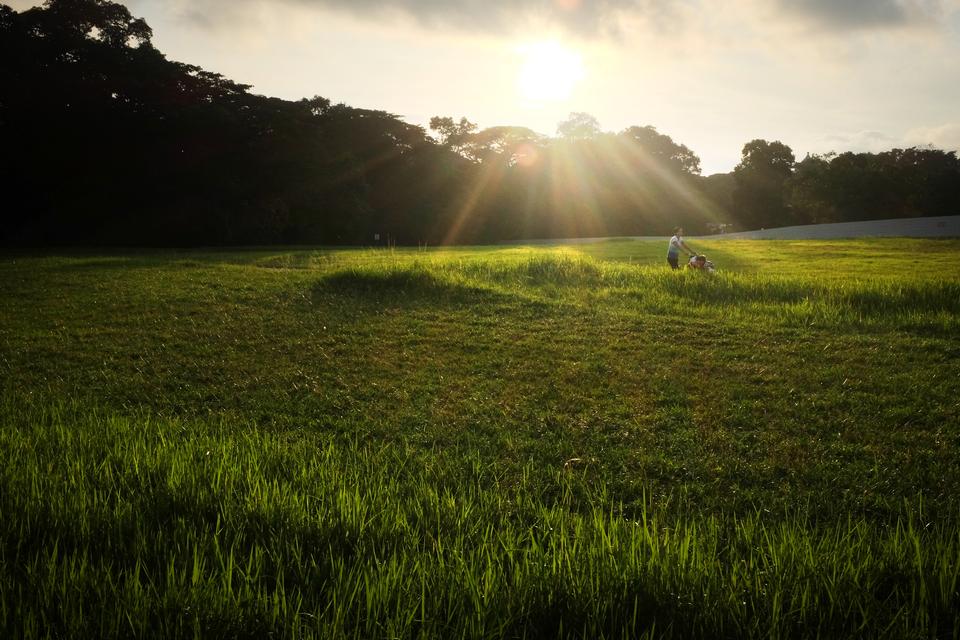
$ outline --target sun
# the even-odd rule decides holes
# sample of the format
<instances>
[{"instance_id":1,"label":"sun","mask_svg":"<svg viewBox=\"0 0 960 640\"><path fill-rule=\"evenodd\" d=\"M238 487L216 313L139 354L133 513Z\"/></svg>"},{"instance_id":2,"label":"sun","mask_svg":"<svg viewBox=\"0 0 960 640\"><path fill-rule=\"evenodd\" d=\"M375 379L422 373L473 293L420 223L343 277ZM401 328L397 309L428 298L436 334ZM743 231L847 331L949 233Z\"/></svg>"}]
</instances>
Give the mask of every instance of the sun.
<instances>
[{"instance_id":1,"label":"sun","mask_svg":"<svg viewBox=\"0 0 960 640\"><path fill-rule=\"evenodd\" d=\"M517 85L520 96L530 103L539 104L564 101L569 99L574 89L583 77L584 73L582 58L577 52L555 41L546 41L523 45L517 49L524 58L518 74Z\"/></svg>"}]
</instances>

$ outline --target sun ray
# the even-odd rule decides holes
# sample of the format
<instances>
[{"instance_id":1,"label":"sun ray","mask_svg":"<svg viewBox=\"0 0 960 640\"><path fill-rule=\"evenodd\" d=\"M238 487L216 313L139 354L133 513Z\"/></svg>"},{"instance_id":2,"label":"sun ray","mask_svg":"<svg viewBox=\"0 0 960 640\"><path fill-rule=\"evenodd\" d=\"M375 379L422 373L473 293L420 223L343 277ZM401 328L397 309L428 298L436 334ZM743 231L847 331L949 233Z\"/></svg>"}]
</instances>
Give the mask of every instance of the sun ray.
<instances>
[{"instance_id":1,"label":"sun ray","mask_svg":"<svg viewBox=\"0 0 960 640\"><path fill-rule=\"evenodd\" d=\"M502 178L503 170L501 165L492 162L482 164L476 169L477 173L476 178L470 186L466 195L461 203L457 208L456 212L443 241L444 245L453 244L457 242L464 227L475 212L482 197L495 188Z\"/></svg>"},{"instance_id":2,"label":"sun ray","mask_svg":"<svg viewBox=\"0 0 960 640\"><path fill-rule=\"evenodd\" d=\"M633 160L665 184L685 202L699 212L703 213L712 221L717 221L723 218L723 211L689 182L667 169L654 159L641 147L626 140L620 139L619 144L622 153L614 154L616 161L628 171L635 172L634 167L627 160L624 155Z\"/></svg>"}]
</instances>

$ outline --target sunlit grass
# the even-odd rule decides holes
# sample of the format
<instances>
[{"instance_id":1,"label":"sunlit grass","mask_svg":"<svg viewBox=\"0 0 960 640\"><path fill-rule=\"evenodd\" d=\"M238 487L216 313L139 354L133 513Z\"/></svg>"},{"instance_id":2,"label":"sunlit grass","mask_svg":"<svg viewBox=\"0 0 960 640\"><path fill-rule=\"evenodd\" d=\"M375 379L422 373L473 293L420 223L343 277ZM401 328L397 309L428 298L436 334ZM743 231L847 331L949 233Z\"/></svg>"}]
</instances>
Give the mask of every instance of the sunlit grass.
<instances>
[{"instance_id":1,"label":"sunlit grass","mask_svg":"<svg viewBox=\"0 0 960 640\"><path fill-rule=\"evenodd\" d=\"M960 536L952 523L931 521L918 505L887 526L847 518L811 527L803 508L788 517L767 518L760 509L733 517L705 516L648 502L627 516L608 486L585 470L523 466L515 479L501 480L495 463L469 451L423 450L417 446L335 441L315 433L266 433L237 424L98 415L62 405L45 408L5 405L3 437L3 513L5 517L0 609L7 631L68 636L162 635L259 636L272 632L305 637L396 637L409 635L491 637L577 635L737 636L854 635L869 627L900 638L925 628L932 635L956 634Z\"/></svg>"},{"instance_id":2,"label":"sunlit grass","mask_svg":"<svg viewBox=\"0 0 960 640\"><path fill-rule=\"evenodd\" d=\"M0 633L5 637L201 636L206 637L950 637L960 635L960 529L955 497L960 491L960 313L960 277L945 267L960 248L956 241L881 241L817 243L741 242L700 246L721 268L713 277L666 269L661 243L611 242L573 247L470 248L461 250L302 250L5 256L0 262Z\"/></svg>"}]
</instances>

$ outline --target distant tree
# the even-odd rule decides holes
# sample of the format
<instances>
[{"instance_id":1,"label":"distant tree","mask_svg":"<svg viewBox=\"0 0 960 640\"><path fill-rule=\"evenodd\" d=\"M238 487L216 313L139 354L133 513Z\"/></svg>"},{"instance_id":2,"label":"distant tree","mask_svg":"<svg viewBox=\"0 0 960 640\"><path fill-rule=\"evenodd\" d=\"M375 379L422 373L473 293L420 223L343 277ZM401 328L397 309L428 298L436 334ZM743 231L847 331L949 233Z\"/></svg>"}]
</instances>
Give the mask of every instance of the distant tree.
<instances>
[{"instance_id":1,"label":"distant tree","mask_svg":"<svg viewBox=\"0 0 960 640\"><path fill-rule=\"evenodd\" d=\"M0 33L8 33L12 31L16 13L12 8L4 4L0 4Z\"/></svg>"},{"instance_id":2,"label":"distant tree","mask_svg":"<svg viewBox=\"0 0 960 640\"><path fill-rule=\"evenodd\" d=\"M960 162L955 151L947 151L929 148L894 149L878 154L878 160L886 174L895 174L896 198L901 203L902 215L911 217L920 216L947 215L960 213Z\"/></svg>"},{"instance_id":3,"label":"distant tree","mask_svg":"<svg viewBox=\"0 0 960 640\"><path fill-rule=\"evenodd\" d=\"M704 177L700 177L697 181L697 189L703 196L708 203L708 206L713 213L714 219L710 221L713 225L722 224L733 225L734 218L734 203L733 194L736 188L736 182L733 172L727 173L719 173Z\"/></svg>"},{"instance_id":4,"label":"distant tree","mask_svg":"<svg viewBox=\"0 0 960 640\"><path fill-rule=\"evenodd\" d=\"M309 110L310 114L316 117L322 117L328 113L331 108L331 99L316 95L311 99L303 98L297 103Z\"/></svg>"},{"instance_id":5,"label":"distant tree","mask_svg":"<svg viewBox=\"0 0 960 640\"><path fill-rule=\"evenodd\" d=\"M596 138L600 136L602 132L598 120L593 116L584 112L572 112L567 119L559 123L557 127L557 132L560 137L571 140L580 140Z\"/></svg>"},{"instance_id":6,"label":"distant tree","mask_svg":"<svg viewBox=\"0 0 960 640\"><path fill-rule=\"evenodd\" d=\"M620 137L638 146L651 158L657 161L662 167L685 173L700 175L700 159L697 155L684 145L675 143L669 136L657 132L656 128L648 125L643 127L633 126L621 132Z\"/></svg>"},{"instance_id":7,"label":"distant tree","mask_svg":"<svg viewBox=\"0 0 960 640\"><path fill-rule=\"evenodd\" d=\"M892 149L881 153L846 153L809 156L796 165L796 171L787 184L787 195L793 211L803 222L834 222L918 216L947 215L960 212L960 164L955 153L932 149Z\"/></svg>"},{"instance_id":8,"label":"distant tree","mask_svg":"<svg viewBox=\"0 0 960 640\"><path fill-rule=\"evenodd\" d=\"M477 131L477 125L463 116L458 123L450 117L433 116L429 123L430 129L438 134L440 143L457 153L462 153L468 149L472 135Z\"/></svg>"},{"instance_id":9,"label":"distant tree","mask_svg":"<svg viewBox=\"0 0 960 640\"><path fill-rule=\"evenodd\" d=\"M825 155L808 155L795 165L795 171L785 185L785 197L797 221L804 224L821 224L841 221L837 206L838 198L837 187L831 169L831 161L837 154L830 153Z\"/></svg>"},{"instance_id":10,"label":"distant tree","mask_svg":"<svg viewBox=\"0 0 960 640\"><path fill-rule=\"evenodd\" d=\"M779 141L770 142L759 139L746 143L743 149L741 161L734 170L736 185L733 195L736 216L745 228L761 228L785 226L797 222L792 215L785 197L785 183L791 177L795 161L795 157L790 147Z\"/></svg>"},{"instance_id":11,"label":"distant tree","mask_svg":"<svg viewBox=\"0 0 960 640\"><path fill-rule=\"evenodd\" d=\"M384 112L354 109L319 96L294 102L249 94L248 87L196 66L169 61L150 44L150 28L120 5L100 0L52 0L43 6L18 13L0 8L0 133L5 152L0 155L0 188L5 196L0 241L30 243L216 244L285 242L360 243L392 216L429 217L441 206L422 207L427 198L450 199L450 188L421 177L443 174L425 131Z\"/></svg>"},{"instance_id":12,"label":"distant tree","mask_svg":"<svg viewBox=\"0 0 960 640\"><path fill-rule=\"evenodd\" d=\"M113 48L127 47L136 48L150 42L152 31L143 19L134 18L125 6L106 0L48 0L41 9L28 10L22 14L34 33L50 40L62 48L79 45L85 41L102 42Z\"/></svg>"},{"instance_id":13,"label":"distant tree","mask_svg":"<svg viewBox=\"0 0 960 640\"><path fill-rule=\"evenodd\" d=\"M531 154L544 147L547 141L546 137L526 127L508 126L498 126L485 129L472 135L469 143L471 156L481 161L495 161L512 165L526 158Z\"/></svg>"}]
</instances>

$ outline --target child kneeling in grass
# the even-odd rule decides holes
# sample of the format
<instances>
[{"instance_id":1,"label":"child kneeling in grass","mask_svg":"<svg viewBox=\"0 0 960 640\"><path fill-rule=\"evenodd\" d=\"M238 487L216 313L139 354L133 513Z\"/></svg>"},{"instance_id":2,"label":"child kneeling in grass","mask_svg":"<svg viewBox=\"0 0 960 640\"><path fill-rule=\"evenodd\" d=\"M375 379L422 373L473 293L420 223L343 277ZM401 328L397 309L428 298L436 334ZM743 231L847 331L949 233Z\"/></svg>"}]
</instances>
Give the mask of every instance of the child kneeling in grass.
<instances>
[{"instance_id":1,"label":"child kneeling in grass","mask_svg":"<svg viewBox=\"0 0 960 640\"><path fill-rule=\"evenodd\" d=\"M707 259L705 255L693 255L690 259L687 265L688 268L705 271L705 272L710 273L715 272L715 268L713 263Z\"/></svg>"}]
</instances>

